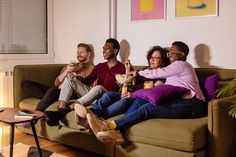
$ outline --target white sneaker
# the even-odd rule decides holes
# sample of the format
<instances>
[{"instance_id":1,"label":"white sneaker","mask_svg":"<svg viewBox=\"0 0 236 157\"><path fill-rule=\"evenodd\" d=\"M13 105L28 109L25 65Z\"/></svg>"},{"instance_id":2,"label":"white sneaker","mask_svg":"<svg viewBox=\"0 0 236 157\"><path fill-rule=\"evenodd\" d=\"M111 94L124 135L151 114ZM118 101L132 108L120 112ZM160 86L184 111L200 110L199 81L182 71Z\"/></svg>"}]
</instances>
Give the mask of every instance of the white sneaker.
<instances>
[{"instance_id":1,"label":"white sneaker","mask_svg":"<svg viewBox=\"0 0 236 157\"><path fill-rule=\"evenodd\" d=\"M79 104L75 104L74 106L75 112L79 117L84 118L88 118L86 116L89 111L88 112L89 108L88 110L85 106Z\"/></svg>"},{"instance_id":2,"label":"white sneaker","mask_svg":"<svg viewBox=\"0 0 236 157\"><path fill-rule=\"evenodd\" d=\"M90 128L87 120L87 116L86 116L88 112L92 112L84 106L79 104L75 104L74 106L75 112L75 120L78 125L80 130L86 130Z\"/></svg>"}]
</instances>

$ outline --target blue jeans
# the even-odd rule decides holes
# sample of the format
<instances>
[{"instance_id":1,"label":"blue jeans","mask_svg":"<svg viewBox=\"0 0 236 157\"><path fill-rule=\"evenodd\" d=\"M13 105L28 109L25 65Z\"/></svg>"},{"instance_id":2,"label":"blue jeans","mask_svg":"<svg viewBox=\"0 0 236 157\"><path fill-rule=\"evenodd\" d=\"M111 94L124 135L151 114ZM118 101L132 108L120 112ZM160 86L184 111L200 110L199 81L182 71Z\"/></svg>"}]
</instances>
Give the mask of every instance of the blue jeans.
<instances>
[{"instance_id":1,"label":"blue jeans","mask_svg":"<svg viewBox=\"0 0 236 157\"><path fill-rule=\"evenodd\" d=\"M96 102L92 104L90 109L99 117L106 119L117 115L125 113L129 108L132 104L135 99L133 98L129 98L121 99L121 94L117 92L107 92L103 94L101 98L99 98Z\"/></svg>"},{"instance_id":2,"label":"blue jeans","mask_svg":"<svg viewBox=\"0 0 236 157\"><path fill-rule=\"evenodd\" d=\"M123 117L114 121L117 125L118 129L122 130L135 124L143 121L148 119L155 118L197 118L205 116L207 112L207 104L203 101L200 100L196 98L188 99L179 99L160 105L156 105L152 104L147 101L140 98L136 98L125 113L124 117Z\"/></svg>"}]
</instances>

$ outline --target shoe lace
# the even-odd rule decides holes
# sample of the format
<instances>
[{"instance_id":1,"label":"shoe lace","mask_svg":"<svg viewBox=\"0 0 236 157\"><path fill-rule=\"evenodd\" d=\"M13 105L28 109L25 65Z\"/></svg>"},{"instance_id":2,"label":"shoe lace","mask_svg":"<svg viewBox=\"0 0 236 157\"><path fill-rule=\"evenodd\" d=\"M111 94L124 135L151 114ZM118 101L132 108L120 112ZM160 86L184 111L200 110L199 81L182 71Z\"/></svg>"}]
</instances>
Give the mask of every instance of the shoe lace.
<instances>
[{"instance_id":1,"label":"shoe lace","mask_svg":"<svg viewBox=\"0 0 236 157\"><path fill-rule=\"evenodd\" d=\"M109 128L108 121L104 120L103 118L99 118L102 122L103 124L100 131L102 131L111 130Z\"/></svg>"}]
</instances>

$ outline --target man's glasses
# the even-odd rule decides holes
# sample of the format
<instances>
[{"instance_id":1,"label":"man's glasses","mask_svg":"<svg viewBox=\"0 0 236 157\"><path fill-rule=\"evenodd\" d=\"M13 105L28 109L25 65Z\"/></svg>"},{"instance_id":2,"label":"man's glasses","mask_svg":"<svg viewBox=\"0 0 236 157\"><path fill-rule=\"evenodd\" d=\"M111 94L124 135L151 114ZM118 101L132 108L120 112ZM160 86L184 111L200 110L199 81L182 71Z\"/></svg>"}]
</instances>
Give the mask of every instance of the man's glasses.
<instances>
[{"instance_id":1,"label":"man's glasses","mask_svg":"<svg viewBox=\"0 0 236 157\"><path fill-rule=\"evenodd\" d=\"M171 51L167 52L167 57L169 57L175 55L184 55L184 53L180 51L176 50L172 51L174 50L169 50Z\"/></svg>"}]
</instances>

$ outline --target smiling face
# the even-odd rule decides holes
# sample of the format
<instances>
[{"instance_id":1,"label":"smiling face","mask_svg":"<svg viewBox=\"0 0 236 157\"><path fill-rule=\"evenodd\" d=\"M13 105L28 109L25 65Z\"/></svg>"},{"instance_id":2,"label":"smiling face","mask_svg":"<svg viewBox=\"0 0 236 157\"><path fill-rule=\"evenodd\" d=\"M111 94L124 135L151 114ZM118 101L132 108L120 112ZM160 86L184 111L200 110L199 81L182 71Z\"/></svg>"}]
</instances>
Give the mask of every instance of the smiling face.
<instances>
[{"instance_id":1,"label":"smiling face","mask_svg":"<svg viewBox=\"0 0 236 157\"><path fill-rule=\"evenodd\" d=\"M168 57L171 63L172 63L177 60L183 60L185 58L185 54L179 50L177 46L173 45L172 46L171 48L170 48L168 53L167 54Z\"/></svg>"},{"instance_id":2,"label":"smiling face","mask_svg":"<svg viewBox=\"0 0 236 157\"><path fill-rule=\"evenodd\" d=\"M87 52L86 48L81 46L80 45L77 49L77 58L79 62L87 62L89 60L90 52Z\"/></svg>"},{"instance_id":3,"label":"smiling face","mask_svg":"<svg viewBox=\"0 0 236 157\"><path fill-rule=\"evenodd\" d=\"M117 58L116 57L117 50L113 48L115 47L114 46L113 43L109 42L107 42L103 47L103 55L104 59L108 60L113 58Z\"/></svg>"},{"instance_id":4,"label":"smiling face","mask_svg":"<svg viewBox=\"0 0 236 157\"><path fill-rule=\"evenodd\" d=\"M155 69L161 67L162 63L162 60L160 51L154 51L151 56L149 60L149 65L151 69Z\"/></svg>"}]
</instances>

